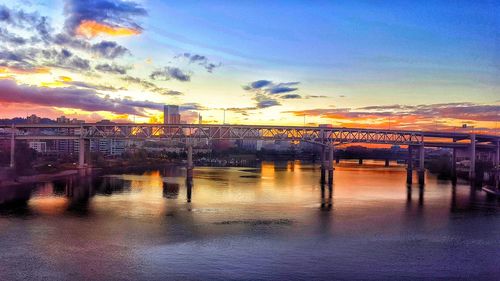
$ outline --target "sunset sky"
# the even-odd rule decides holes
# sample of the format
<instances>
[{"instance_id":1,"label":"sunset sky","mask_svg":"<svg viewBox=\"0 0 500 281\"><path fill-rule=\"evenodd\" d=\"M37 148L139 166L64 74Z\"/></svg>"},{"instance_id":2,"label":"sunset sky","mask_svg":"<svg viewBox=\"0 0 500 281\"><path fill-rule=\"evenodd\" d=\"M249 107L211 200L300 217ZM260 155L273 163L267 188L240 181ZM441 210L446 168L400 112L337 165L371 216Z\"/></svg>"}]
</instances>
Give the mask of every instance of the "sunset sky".
<instances>
[{"instance_id":1,"label":"sunset sky","mask_svg":"<svg viewBox=\"0 0 500 281\"><path fill-rule=\"evenodd\" d=\"M480 130L498 133L500 113L500 5L498 1L348 1L238 1L70 0L24 1L0 0L0 118L23 117L32 114L52 118L62 115L93 121L104 118L124 121L151 122L162 119L162 104L177 104L181 106L183 119L191 123L199 113L207 123L221 123L225 108L227 123L252 124L313 125L328 123L335 126L419 129L452 129L466 123Z\"/></svg>"}]
</instances>

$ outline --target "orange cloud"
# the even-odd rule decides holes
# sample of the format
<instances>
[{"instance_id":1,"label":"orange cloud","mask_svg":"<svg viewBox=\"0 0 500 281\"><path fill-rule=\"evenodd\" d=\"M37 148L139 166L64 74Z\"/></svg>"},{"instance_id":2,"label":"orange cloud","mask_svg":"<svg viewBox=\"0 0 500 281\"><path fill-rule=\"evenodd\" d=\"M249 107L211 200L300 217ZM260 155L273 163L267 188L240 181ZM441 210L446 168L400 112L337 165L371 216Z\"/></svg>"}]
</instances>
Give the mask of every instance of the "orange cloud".
<instances>
[{"instance_id":1,"label":"orange cloud","mask_svg":"<svg viewBox=\"0 0 500 281\"><path fill-rule=\"evenodd\" d=\"M71 82L72 80L72 78L67 76L59 76L59 80L63 82Z\"/></svg>"},{"instance_id":2,"label":"orange cloud","mask_svg":"<svg viewBox=\"0 0 500 281\"><path fill-rule=\"evenodd\" d=\"M84 36L88 38L92 38L103 34L111 36L127 36L136 35L141 33L141 31L136 29L124 27L115 27L107 24L101 23L91 20L83 20L80 24L75 31L77 35Z\"/></svg>"},{"instance_id":3,"label":"orange cloud","mask_svg":"<svg viewBox=\"0 0 500 281\"><path fill-rule=\"evenodd\" d=\"M38 67L31 69L21 69L10 67L0 67L0 74L43 74L50 73L50 68L46 67Z\"/></svg>"}]
</instances>

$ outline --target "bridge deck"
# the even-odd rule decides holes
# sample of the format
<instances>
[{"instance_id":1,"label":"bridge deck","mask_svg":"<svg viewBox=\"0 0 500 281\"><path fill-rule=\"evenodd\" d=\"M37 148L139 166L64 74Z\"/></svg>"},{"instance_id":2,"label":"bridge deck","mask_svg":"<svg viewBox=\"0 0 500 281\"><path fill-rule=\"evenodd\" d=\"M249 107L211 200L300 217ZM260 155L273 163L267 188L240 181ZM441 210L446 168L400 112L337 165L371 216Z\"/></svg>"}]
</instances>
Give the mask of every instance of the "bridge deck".
<instances>
[{"instance_id":1,"label":"bridge deck","mask_svg":"<svg viewBox=\"0 0 500 281\"><path fill-rule=\"evenodd\" d=\"M471 134L451 132L443 132L396 130L353 128L293 126L209 124L136 124L131 123L119 124L83 123L85 124L27 124L11 126L0 126L0 135L3 130L3 138L10 137L13 128L15 132L15 138L26 140L86 139L108 138L121 139L171 139L184 140L188 139L229 140L280 140L303 141L321 144L356 143L367 143L401 145L421 145L439 147L465 147L470 145ZM500 136L478 134L474 136L479 147L492 148L497 147Z\"/></svg>"}]
</instances>

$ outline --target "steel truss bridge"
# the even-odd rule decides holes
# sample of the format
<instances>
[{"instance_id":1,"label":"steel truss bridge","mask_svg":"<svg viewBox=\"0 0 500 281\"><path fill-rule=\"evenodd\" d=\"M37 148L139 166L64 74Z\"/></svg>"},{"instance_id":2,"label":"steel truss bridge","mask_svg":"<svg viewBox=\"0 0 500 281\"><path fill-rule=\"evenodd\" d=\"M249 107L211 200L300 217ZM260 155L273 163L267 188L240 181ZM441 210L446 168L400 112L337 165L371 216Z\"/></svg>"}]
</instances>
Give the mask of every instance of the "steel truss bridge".
<instances>
[{"instance_id":1,"label":"steel truss bridge","mask_svg":"<svg viewBox=\"0 0 500 281\"><path fill-rule=\"evenodd\" d=\"M188 151L188 171L192 170L192 146L198 142L217 140L259 140L305 142L313 143L322 147L322 172L329 168L329 177L333 178L333 161L334 147L337 145L357 143L396 145L407 146L409 151L408 172L413 171L412 149L418 149L419 172L424 173L424 147L444 147L453 149L453 164L456 163L456 149L465 149L469 152L470 166L470 177L475 178L475 171L476 149L484 150L492 154L493 163L495 170L499 171L500 153L500 136L469 133L395 130L329 127L252 125L210 124L146 124L124 123L86 123L82 124L30 124L6 126L0 126L0 138L11 138L11 166L15 164L14 153L15 140L80 140L79 162L81 167L85 166L85 143L93 139L161 140L177 141L186 144ZM328 164L324 163L329 153ZM419 174L419 179L423 180L423 176ZM412 181L410 173L408 180Z\"/></svg>"},{"instance_id":2,"label":"steel truss bridge","mask_svg":"<svg viewBox=\"0 0 500 281\"><path fill-rule=\"evenodd\" d=\"M25 125L1 126L4 137L10 137L13 133L16 140L32 140L97 139L107 138L112 139L132 139L145 140L149 139L168 140L177 140L183 142L187 140L261 140L288 141L300 141L329 146L333 144L362 143L397 145L424 145L428 147L462 147L470 145L472 135L475 139L476 146L493 149L500 140L500 136L488 135L477 135L464 133L394 130L301 126L237 125L193 124L109 124L87 123L81 125L63 124L29 124Z\"/></svg>"}]
</instances>

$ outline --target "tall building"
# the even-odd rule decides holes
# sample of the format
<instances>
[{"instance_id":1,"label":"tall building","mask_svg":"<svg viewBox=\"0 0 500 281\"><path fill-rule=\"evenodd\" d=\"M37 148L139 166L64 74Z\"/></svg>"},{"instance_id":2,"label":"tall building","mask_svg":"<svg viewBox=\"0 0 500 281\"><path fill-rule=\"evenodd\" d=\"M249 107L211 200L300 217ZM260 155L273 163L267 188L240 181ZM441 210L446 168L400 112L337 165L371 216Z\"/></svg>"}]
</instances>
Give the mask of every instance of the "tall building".
<instances>
[{"instance_id":1,"label":"tall building","mask_svg":"<svg viewBox=\"0 0 500 281\"><path fill-rule=\"evenodd\" d=\"M26 118L27 119L27 123L30 124L36 124L40 123L41 119L41 118L34 114L31 115Z\"/></svg>"},{"instance_id":2,"label":"tall building","mask_svg":"<svg viewBox=\"0 0 500 281\"><path fill-rule=\"evenodd\" d=\"M79 147L78 140L55 140L53 143L54 147L52 148L58 153L66 154L67 153L74 153L78 152ZM71 119L64 116L61 116L56 119L56 123L61 124L82 124L86 122L75 118ZM60 133L68 133L74 135L80 135L80 128L62 128Z\"/></svg>"},{"instance_id":3,"label":"tall building","mask_svg":"<svg viewBox=\"0 0 500 281\"><path fill-rule=\"evenodd\" d=\"M179 106L175 105L164 105L164 124L178 124L182 123L180 121Z\"/></svg>"},{"instance_id":4,"label":"tall building","mask_svg":"<svg viewBox=\"0 0 500 281\"><path fill-rule=\"evenodd\" d=\"M29 142L29 148L33 149L40 153L46 153L47 151L47 143L45 142L35 141L31 141L33 142Z\"/></svg>"}]
</instances>

